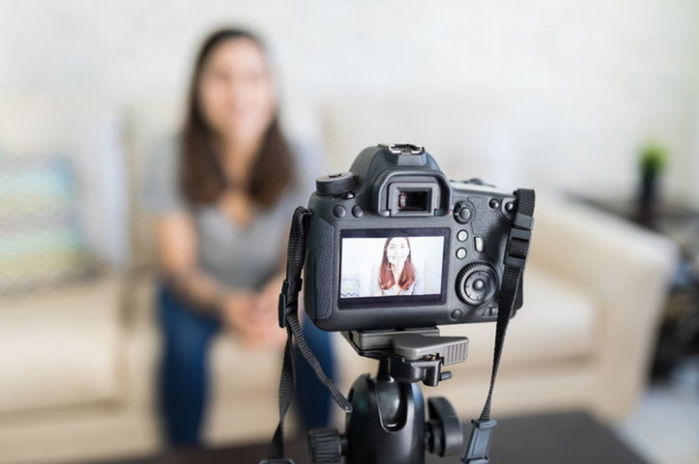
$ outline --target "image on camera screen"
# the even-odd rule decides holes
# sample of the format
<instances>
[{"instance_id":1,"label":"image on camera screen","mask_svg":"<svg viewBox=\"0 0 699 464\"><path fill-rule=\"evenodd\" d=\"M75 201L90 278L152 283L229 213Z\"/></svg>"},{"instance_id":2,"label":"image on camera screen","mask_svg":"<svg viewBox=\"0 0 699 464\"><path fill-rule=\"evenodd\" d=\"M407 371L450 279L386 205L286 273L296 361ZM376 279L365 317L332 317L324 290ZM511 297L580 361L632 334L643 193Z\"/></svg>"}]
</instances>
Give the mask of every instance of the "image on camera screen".
<instances>
[{"instance_id":1,"label":"image on camera screen","mask_svg":"<svg viewBox=\"0 0 699 464\"><path fill-rule=\"evenodd\" d=\"M448 229L386 229L382 230L345 231L342 235L341 247L340 300L373 298L402 297L413 300L417 297L424 301L439 299L443 293L443 278L445 263L445 246Z\"/></svg>"}]
</instances>

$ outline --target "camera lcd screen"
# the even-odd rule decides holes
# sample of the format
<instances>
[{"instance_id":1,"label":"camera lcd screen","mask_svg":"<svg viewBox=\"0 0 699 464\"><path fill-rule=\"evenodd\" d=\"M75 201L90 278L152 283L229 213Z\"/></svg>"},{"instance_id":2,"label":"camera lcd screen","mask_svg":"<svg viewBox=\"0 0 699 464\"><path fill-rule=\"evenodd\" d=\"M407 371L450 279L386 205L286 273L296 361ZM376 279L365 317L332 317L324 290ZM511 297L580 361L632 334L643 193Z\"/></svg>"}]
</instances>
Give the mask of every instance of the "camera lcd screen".
<instances>
[{"instance_id":1,"label":"camera lcd screen","mask_svg":"<svg viewBox=\"0 0 699 464\"><path fill-rule=\"evenodd\" d=\"M398 229L352 230L343 231L341 235L340 284L339 298L341 307L393 303L434 303L443 300L445 282L447 249L449 229Z\"/></svg>"}]
</instances>

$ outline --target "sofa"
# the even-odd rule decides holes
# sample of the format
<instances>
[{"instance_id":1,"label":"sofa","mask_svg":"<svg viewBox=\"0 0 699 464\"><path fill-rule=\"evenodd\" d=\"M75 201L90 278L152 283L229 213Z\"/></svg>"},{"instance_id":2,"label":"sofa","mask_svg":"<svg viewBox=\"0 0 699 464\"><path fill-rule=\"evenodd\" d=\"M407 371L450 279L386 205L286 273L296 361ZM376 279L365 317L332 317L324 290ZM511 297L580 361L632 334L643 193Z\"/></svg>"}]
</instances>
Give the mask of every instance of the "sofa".
<instances>
[{"instance_id":1,"label":"sofa","mask_svg":"<svg viewBox=\"0 0 699 464\"><path fill-rule=\"evenodd\" d=\"M35 146L35 132L62 114L74 114L58 135L72 131L93 141L87 152L110 154L104 181L93 170L85 169L87 195L109 205L108 214L96 211L96 238L108 233L112 239L94 244L103 264L101 272L89 280L0 302L0 463L74 462L142 455L161 449L154 391L160 341L152 305L158 277L153 264L147 217L139 201L144 163L155 140L176 128L179 103L167 95L123 107L82 94L63 97L15 96L14 107L32 108L41 117L0 120L0 140L5 148L28 152L81 145L55 137L38 137L44 146ZM577 203L558 192L539 191L534 239L525 279L524 306L511 322L492 409L496 417L544 410L583 409L610 423L621 420L633 409L643 389L662 305L677 252L668 240ZM366 102L353 97L317 102L299 120L314 120L321 129L315 134L328 154L329 168L345 169L364 141L404 140L405 135L425 141L450 174L468 163L473 171L497 174L499 162L462 158L462 153L491 152L493 148L482 134L497 134L497 111L475 111L471 137L453 125L452 116L461 103L423 97L419 109L440 107L444 125L430 119L437 113L426 110L422 116L391 101L373 101L375 120L356 116L366 113ZM212 354L213 398L206 424L206 441L213 446L269 438L277 420L277 389L281 357L279 350L255 351L239 345L234 336L222 335L215 341ZM453 378L434 388L423 387L426 396L447 396L464 418L476 415L486 396L493 345L494 323L444 327L442 333L466 335L470 342L467 362L452 367ZM332 338L341 367L340 382L344 392L361 373L376 371L376 362L358 357L338 333ZM123 190L99 191L115 175ZM498 174L518 181L516 169ZM340 425L343 417L338 408L335 419Z\"/></svg>"}]
</instances>

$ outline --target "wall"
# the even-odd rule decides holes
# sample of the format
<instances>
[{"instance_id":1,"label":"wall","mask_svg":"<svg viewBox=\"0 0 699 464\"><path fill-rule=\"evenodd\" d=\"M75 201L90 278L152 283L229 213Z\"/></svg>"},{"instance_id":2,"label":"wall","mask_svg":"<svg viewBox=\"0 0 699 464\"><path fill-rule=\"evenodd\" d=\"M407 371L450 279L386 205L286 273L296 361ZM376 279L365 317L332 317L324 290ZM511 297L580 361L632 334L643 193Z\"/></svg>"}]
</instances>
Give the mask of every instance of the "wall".
<instances>
[{"instance_id":1,"label":"wall","mask_svg":"<svg viewBox=\"0 0 699 464\"><path fill-rule=\"evenodd\" d=\"M218 1L67 1L0 1L0 95L23 91L39 92L88 91L108 96L115 105L125 107L158 94L174 100L183 93L195 44L211 26L233 23L253 26L269 39L278 62L287 106L312 106L327 99L450 95L490 102L498 110L498 132L505 141L506 154L499 153L494 140L492 153L517 181L583 191L592 190L605 194L628 194L634 187L636 150L646 139L658 139L671 149L673 157L667 185L674 194L699 198L699 189L693 182L699 175L698 111L699 53L699 5L695 0L603 0L569 1L552 0L483 2L450 0L441 2L401 1ZM18 108L0 107L0 111L22 111Z\"/></svg>"}]
</instances>

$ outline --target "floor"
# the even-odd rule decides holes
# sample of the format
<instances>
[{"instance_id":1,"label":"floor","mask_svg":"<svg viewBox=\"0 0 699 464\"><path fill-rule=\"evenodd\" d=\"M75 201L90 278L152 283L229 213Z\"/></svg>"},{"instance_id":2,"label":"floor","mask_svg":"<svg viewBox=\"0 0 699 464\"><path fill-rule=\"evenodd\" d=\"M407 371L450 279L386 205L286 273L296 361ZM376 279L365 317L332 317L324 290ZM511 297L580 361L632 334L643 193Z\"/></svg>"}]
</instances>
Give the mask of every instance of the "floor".
<instances>
[{"instance_id":1,"label":"floor","mask_svg":"<svg viewBox=\"0 0 699 464\"><path fill-rule=\"evenodd\" d=\"M688 361L674 373L669 381L654 385L646 392L639 407L619 428L619 435L635 449L653 464L699 464L699 357Z\"/></svg>"}]
</instances>

